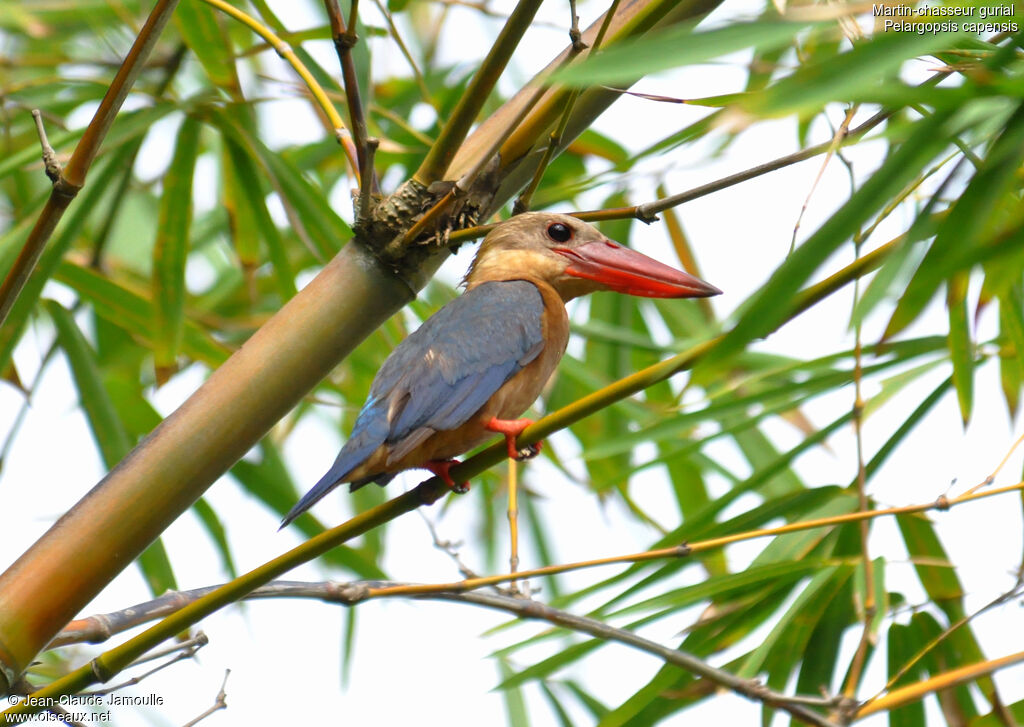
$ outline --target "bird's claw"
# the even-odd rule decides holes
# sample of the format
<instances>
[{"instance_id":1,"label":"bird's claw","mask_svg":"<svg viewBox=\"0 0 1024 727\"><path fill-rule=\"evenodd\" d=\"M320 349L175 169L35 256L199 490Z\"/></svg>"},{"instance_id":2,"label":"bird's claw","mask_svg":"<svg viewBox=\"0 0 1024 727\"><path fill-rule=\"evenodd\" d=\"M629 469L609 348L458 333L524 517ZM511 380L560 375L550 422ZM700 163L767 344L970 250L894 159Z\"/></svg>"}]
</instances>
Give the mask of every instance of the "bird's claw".
<instances>
[{"instance_id":1,"label":"bird's claw","mask_svg":"<svg viewBox=\"0 0 1024 727\"><path fill-rule=\"evenodd\" d=\"M451 459L449 460L432 460L425 463L424 467L435 475L440 477L452 491L459 494L469 493L470 487L468 482L456 483L451 476L449 471L452 466L460 464L460 460Z\"/></svg>"},{"instance_id":2,"label":"bird's claw","mask_svg":"<svg viewBox=\"0 0 1024 727\"><path fill-rule=\"evenodd\" d=\"M521 447L517 443L517 437L528 427L533 424L533 420L524 418L512 420L502 420L492 416L485 426L488 430L503 434L505 438L509 457L518 461L526 460L536 456L541 450L541 443L539 442Z\"/></svg>"},{"instance_id":3,"label":"bird's claw","mask_svg":"<svg viewBox=\"0 0 1024 727\"><path fill-rule=\"evenodd\" d=\"M531 459L537 456L541 452L542 446L542 441L516 449L513 458L518 461L523 461Z\"/></svg>"}]
</instances>

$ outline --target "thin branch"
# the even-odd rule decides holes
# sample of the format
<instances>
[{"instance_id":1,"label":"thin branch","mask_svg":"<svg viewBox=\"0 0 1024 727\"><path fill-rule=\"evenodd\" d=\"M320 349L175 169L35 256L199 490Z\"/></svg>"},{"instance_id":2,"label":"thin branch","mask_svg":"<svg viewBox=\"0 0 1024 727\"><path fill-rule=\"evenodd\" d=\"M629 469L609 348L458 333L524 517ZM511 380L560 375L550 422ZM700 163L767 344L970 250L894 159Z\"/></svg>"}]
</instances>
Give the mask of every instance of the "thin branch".
<instances>
[{"instance_id":1,"label":"thin branch","mask_svg":"<svg viewBox=\"0 0 1024 727\"><path fill-rule=\"evenodd\" d=\"M68 162L54 183L51 193L24 245L0 288L0 326L5 321L13 305L35 267L42 252L66 209L84 185L87 173L109 129L176 5L178 0L158 0L149 15Z\"/></svg>"},{"instance_id":2,"label":"thin branch","mask_svg":"<svg viewBox=\"0 0 1024 727\"><path fill-rule=\"evenodd\" d=\"M599 639L621 643L651 654L667 663L704 678L750 699L787 713L799 721L819 727L835 727L835 723L799 702L792 701L785 695L771 690L756 680L746 679L717 668L680 649L665 646L623 629L617 629L597 620L555 609L534 600L482 593L438 594L432 598L460 602L464 602L512 613L524 619L541 619L576 632L585 633Z\"/></svg>"},{"instance_id":3,"label":"thin branch","mask_svg":"<svg viewBox=\"0 0 1024 727\"><path fill-rule=\"evenodd\" d=\"M352 50L358 40L355 28L358 10L358 0L352 0L350 18L347 28L337 0L324 0L325 9L328 16L334 44L341 68L353 139L355 146L361 182L360 187L361 191L365 188L375 193L379 191L376 175L373 171L372 160L370 164L370 175L366 174L367 157L370 153L367 127Z\"/></svg>"},{"instance_id":4,"label":"thin branch","mask_svg":"<svg viewBox=\"0 0 1024 727\"><path fill-rule=\"evenodd\" d=\"M513 207L513 214L519 214L530 209L532 198L557 150L561 144L574 108L581 92L581 88L572 88L556 128L550 133L547 145L530 181L519 195ZM580 40L578 25L578 17L575 12L575 2L571 3L573 24L570 34L572 41L571 49L562 66L568 65L588 46ZM588 57L594 56L598 51L612 19L617 11L619 0L613 0L604 18Z\"/></svg>"},{"instance_id":5,"label":"thin branch","mask_svg":"<svg viewBox=\"0 0 1024 727\"><path fill-rule=\"evenodd\" d=\"M412 178L425 186L443 178L456 152L465 139L474 120L483 106L541 4L541 0L520 0L501 32L444 125L437 140Z\"/></svg>"},{"instance_id":6,"label":"thin branch","mask_svg":"<svg viewBox=\"0 0 1024 727\"><path fill-rule=\"evenodd\" d=\"M357 209L357 223L364 223L369 220L372 210L373 195L376 188L376 178L374 170L374 162L375 154L381 141L373 136L365 140L365 146L361 160L362 166L360 177L363 182L360 186Z\"/></svg>"},{"instance_id":7,"label":"thin branch","mask_svg":"<svg viewBox=\"0 0 1024 727\"><path fill-rule=\"evenodd\" d=\"M869 651L874 644L872 625L877 609L874 579L874 566L869 549L870 522L863 520L859 526L859 532L865 582L863 610L863 624L859 642L851 662L843 691L844 697L855 698L865 668ZM855 328L854 357L854 398L852 414L852 421L855 438L856 464L856 479L859 511L869 510L869 502L866 492L867 474L864 457L863 434L864 409L865 405L862 392L863 370L862 324L858 316ZM838 146L841 138L848 130L855 108L850 108L833 138L833 147L828 153L800 212L801 219L808 205L811 195L823 175L825 167ZM851 314L855 315L860 295L860 279L854 282L853 300ZM855 260L861 257L862 237L854 236ZM790 251L795 248L797 229L795 226Z\"/></svg>"},{"instance_id":8,"label":"thin branch","mask_svg":"<svg viewBox=\"0 0 1024 727\"><path fill-rule=\"evenodd\" d=\"M207 717L220 710L227 708L226 697L226 683L231 671L230 669L225 669L225 672L221 687L215 698L214 705L193 719L183 725L183 727L193 727Z\"/></svg>"},{"instance_id":9,"label":"thin branch","mask_svg":"<svg viewBox=\"0 0 1024 727\"><path fill-rule=\"evenodd\" d=\"M918 701L929 694L974 681L981 677L990 675L1001 669L1024 661L1024 651L994 659L963 666L940 674L925 680L890 692L883 697L869 701L861 706L854 715L855 721L879 712L889 711L901 706Z\"/></svg>"},{"instance_id":10,"label":"thin branch","mask_svg":"<svg viewBox=\"0 0 1024 727\"><path fill-rule=\"evenodd\" d=\"M410 67L424 103L434 108L432 97L419 67L402 38L391 14L386 5L379 0L374 0L375 4L386 20L390 33Z\"/></svg>"},{"instance_id":11,"label":"thin branch","mask_svg":"<svg viewBox=\"0 0 1024 727\"><path fill-rule=\"evenodd\" d=\"M1024 568L1019 568L1017 578L1013 588L1000 595L974 612L959 619L930 640L909 660L894 673L878 693L865 703L869 703L874 700L878 699L908 672L916 664L949 636L981 615L996 607L1007 603L1019 597L1024 589Z\"/></svg>"},{"instance_id":12,"label":"thin branch","mask_svg":"<svg viewBox=\"0 0 1024 727\"><path fill-rule=\"evenodd\" d=\"M62 170L62 166L59 161L55 151L49 142L42 119L42 115L39 109L33 109L31 112L35 123L42 150L42 157L44 164L44 169L47 177L55 184L60 177Z\"/></svg>"},{"instance_id":13,"label":"thin branch","mask_svg":"<svg viewBox=\"0 0 1024 727\"><path fill-rule=\"evenodd\" d=\"M931 511L945 511L963 504L1004 494L1024 492L1024 480L1013 484L980 492L969 492L953 498L942 496L931 502L860 511L794 522L769 528L756 529L660 549L493 575L467 578L460 581L426 584L401 584L367 581L350 584L336 584L337 593L325 600L342 600L351 603L371 598L437 595L441 593L463 593L523 578L535 578L608 565L645 562L685 557L714 550L740 542L825 527L833 527L887 516L925 513ZM101 643L116 634L196 605L201 599L235 584L237 580L226 584L180 592L169 592L155 599L120 611L92 616L71 622L50 644L51 648L77 643ZM240 597L247 599L279 598L294 595L295 581L275 581L254 589ZM351 522L335 527L335 531L352 526ZM423 489L429 480L414 489ZM409 497L409 492L395 499Z\"/></svg>"},{"instance_id":14,"label":"thin branch","mask_svg":"<svg viewBox=\"0 0 1024 727\"><path fill-rule=\"evenodd\" d=\"M90 695L107 695L125 688L137 685L147 678L181 661L192 658L198 651L209 643L208 637L200 631L196 636L186 641L178 643L165 649L157 650L133 662L129 667L157 659L169 655L173 655L170 659L138 676L104 689L92 690L86 693Z\"/></svg>"}]
</instances>

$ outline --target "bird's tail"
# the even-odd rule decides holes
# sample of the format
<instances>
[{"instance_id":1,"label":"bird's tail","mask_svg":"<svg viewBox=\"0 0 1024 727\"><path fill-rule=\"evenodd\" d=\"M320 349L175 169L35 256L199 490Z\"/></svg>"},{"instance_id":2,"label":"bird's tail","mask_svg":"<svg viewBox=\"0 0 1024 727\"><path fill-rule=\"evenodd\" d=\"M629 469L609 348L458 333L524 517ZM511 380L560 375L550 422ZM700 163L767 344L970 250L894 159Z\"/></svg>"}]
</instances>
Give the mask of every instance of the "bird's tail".
<instances>
[{"instance_id":1,"label":"bird's tail","mask_svg":"<svg viewBox=\"0 0 1024 727\"><path fill-rule=\"evenodd\" d=\"M299 501L285 516L278 530L286 527L305 511L309 509L340 484L346 480L349 473L363 462L373 451L379 445L374 441L366 441L367 437L353 436L342 449L334 463L328 471Z\"/></svg>"}]
</instances>

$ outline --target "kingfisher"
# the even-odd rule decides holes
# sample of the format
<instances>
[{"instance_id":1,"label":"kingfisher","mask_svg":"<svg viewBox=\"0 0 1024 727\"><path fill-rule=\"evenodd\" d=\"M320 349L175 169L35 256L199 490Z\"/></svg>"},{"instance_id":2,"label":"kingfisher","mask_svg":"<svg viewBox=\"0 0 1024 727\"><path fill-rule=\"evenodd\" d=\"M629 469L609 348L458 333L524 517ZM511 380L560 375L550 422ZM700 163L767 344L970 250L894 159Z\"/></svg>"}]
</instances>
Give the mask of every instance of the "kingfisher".
<instances>
[{"instance_id":1,"label":"kingfisher","mask_svg":"<svg viewBox=\"0 0 1024 727\"><path fill-rule=\"evenodd\" d=\"M465 292L441 308L395 348L376 375L351 433L330 469L283 518L282 529L344 481L353 491L371 482L384 485L404 469L426 469L443 479L454 491L466 492L468 485L455 483L448 471L458 456L498 434L505 437L510 458L519 456L516 439L533 421L519 416L536 400L566 350L570 330L565 302L600 289L653 298L688 298L713 296L722 292L712 285L608 239L592 225L570 216L546 212L521 213L495 226L484 239L464 279Z\"/></svg>"}]
</instances>

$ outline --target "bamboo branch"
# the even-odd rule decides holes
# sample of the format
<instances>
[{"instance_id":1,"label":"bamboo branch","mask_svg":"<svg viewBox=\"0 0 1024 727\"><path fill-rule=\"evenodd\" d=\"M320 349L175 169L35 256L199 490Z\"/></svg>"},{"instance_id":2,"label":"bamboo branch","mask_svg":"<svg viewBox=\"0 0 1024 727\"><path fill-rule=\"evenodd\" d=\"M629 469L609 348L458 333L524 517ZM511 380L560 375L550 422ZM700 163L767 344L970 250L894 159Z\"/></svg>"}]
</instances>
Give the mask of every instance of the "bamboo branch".
<instances>
[{"instance_id":1,"label":"bamboo branch","mask_svg":"<svg viewBox=\"0 0 1024 727\"><path fill-rule=\"evenodd\" d=\"M69 160L54 184L48 200L7 276L0 287L0 326L5 321L14 303L27 281L53 232L68 206L84 185L87 173L110 127L177 4L177 0L158 0L152 10ZM4 685L0 677L0 692Z\"/></svg>"},{"instance_id":2,"label":"bamboo branch","mask_svg":"<svg viewBox=\"0 0 1024 727\"><path fill-rule=\"evenodd\" d=\"M369 141L366 122L352 50L358 40L355 27L358 10L358 0L352 0L351 6L350 21L347 28L337 0L323 0L329 20L334 44L342 72L345 94L361 180L361 192L364 187L374 193L379 191L376 175L370 162L370 175L366 174Z\"/></svg>"},{"instance_id":3,"label":"bamboo branch","mask_svg":"<svg viewBox=\"0 0 1024 727\"><path fill-rule=\"evenodd\" d=\"M1024 651L998 658L960 667L934 676L923 681L894 690L884 696L867 702L855 712L854 719L859 720L879 712L888 711L918 701L929 694L976 680L980 677L992 674L1001 669L1024 661Z\"/></svg>"},{"instance_id":4,"label":"bamboo branch","mask_svg":"<svg viewBox=\"0 0 1024 727\"><path fill-rule=\"evenodd\" d=\"M334 136L345 152L354 176L358 179L360 168L357 152L351 135L327 94L292 49L290 45L282 40L272 31L253 17L222 0L202 0L208 4L227 14L245 25L265 40L297 73L311 93L319 108L323 111L332 127Z\"/></svg>"},{"instance_id":5,"label":"bamboo branch","mask_svg":"<svg viewBox=\"0 0 1024 727\"><path fill-rule=\"evenodd\" d=\"M510 58L541 4L540 0L520 0L498 37L443 127L439 136L413 177L416 181L425 186L444 178L453 159L466 137L473 122L488 98Z\"/></svg>"}]
</instances>

